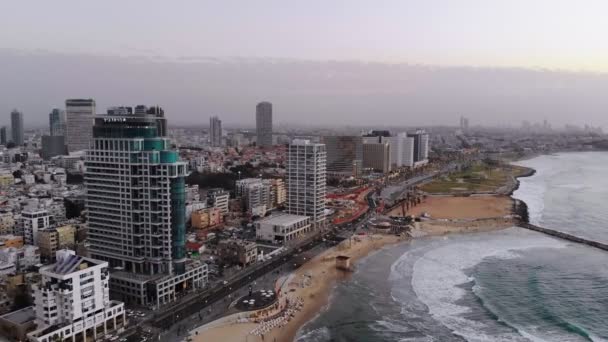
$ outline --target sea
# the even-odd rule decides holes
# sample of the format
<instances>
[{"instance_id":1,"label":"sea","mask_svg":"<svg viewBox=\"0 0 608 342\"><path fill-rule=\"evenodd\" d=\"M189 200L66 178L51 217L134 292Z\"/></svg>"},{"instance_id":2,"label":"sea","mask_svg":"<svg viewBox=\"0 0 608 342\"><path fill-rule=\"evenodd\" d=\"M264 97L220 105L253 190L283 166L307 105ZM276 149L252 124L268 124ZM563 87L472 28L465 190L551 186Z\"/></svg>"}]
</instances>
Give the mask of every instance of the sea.
<instances>
[{"instance_id":1,"label":"sea","mask_svg":"<svg viewBox=\"0 0 608 342\"><path fill-rule=\"evenodd\" d=\"M420 238L403 244L382 249L361 260L351 278L336 285L326 308L298 332L297 342L346 341L608 341L608 252L558 239L516 227L499 231ZM608 242L608 176L608 153L598 152L545 155L517 163L537 169L536 175L523 179L514 197L527 202L532 223Z\"/></svg>"}]
</instances>

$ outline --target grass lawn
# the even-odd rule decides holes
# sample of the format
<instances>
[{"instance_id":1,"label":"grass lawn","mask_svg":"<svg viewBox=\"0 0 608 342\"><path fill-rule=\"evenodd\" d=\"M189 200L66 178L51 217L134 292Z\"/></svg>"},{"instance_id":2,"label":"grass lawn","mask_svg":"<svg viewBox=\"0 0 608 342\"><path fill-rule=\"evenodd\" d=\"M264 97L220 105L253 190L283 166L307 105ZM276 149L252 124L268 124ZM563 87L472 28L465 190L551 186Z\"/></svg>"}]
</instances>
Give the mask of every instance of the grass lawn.
<instances>
[{"instance_id":1,"label":"grass lawn","mask_svg":"<svg viewBox=\"0 0 608 342\"><path fill-rule=\"evenodd\" d=\"M480 162L475 164L468 169L461 172L454 173L447 176L440 177L422 186L422 190L429 193L444 193L491 192L495 191L506 184L511 178L519 175L525 172L526 168L511 165L493 166Z\"/></svg>"}]
</instances>

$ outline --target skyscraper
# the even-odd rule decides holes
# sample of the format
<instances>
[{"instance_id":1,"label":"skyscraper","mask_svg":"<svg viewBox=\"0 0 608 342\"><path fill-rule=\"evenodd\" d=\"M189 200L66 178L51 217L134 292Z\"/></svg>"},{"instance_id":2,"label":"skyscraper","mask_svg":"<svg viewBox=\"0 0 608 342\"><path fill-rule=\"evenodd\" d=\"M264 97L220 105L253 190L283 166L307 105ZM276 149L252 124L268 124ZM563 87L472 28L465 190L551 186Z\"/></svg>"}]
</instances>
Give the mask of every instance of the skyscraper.
<instances>
[{"instance_id":1,"label":"skyscraper","mask_svg":"<svg viewBox=\"0 0 608 342\"><path fill-rule=\"evenodd\" d=\"M390 172L391 168L390 157L391 155L390 150L390 146L388 142L383 142L381 143L369 143L363 144L363 167L378 172L386 173Z\"/></svg>"},{"instance_id":2,"label":"skyscraper","mask_svg":"<svg viewBox=\"0 0 608 342\"><path fill-rule=\"evenodd\" d=\"M169 139L164 135L165 120L162 108L154 107L133 114L129 107L117 107L111 109L108 114L95 117L91 149L87 152L85 164L86 206L88 210L90 251L93 258L107 261L111 267L122 270L111 274L111 291L117 297L127 302L143 305L162 305L174 300L179 292L201 287L206 283L207 271L206 265L196 262L188 262L185 251L185 178L187 163L179 161L178 153L170 149Z\"/></svg>"},{"instance_id":3,"label":"skyscraper","mask_svg":"<svg viewBox=\"0 0 608 342\"><path fill-rule=\"evenodd\" d=\"M342 176L353 176L359 174L363 161L363 138L360 136L326 136L322 138L326 146L327 156L327 172L330 174Z\"/></svg>"},{"instance_id":4,"label":"skyscraper","mask_svg":"<svg viewBox=\"0 0 608 342\"><path fill-rule=\"evenodd\" d=\"M56 108L51 111L49 115L50 136L64 136L65 132L65 111Z\"/></svg>"},{"instance_id":5,"label":"skyscraper","mask_svg":"<svg viewBox=\"0 0 608 342\"><path fill-rule=\"evenodd\" d=\"M68 99L66 102L66 131L65 133L68 152L80 151L88 149L92 136L93 118L95 114L95 101L92 99Z\"/></svg>"},{"instance_id":6,"label":"skyscraper","mask_svg":"<svg viewBox=\"0 0 608 342\"><path fill-rule=\"evenodd\" d=\"M6 126L2 126L0 129L0 143L1 145L5 145L8 143L7 128Z\"/></svg>"},{"instance_id":7,"label":"skyscraper","mask_svg":"<svg viewBox=\"0 0 608 342\"><path fill-rule=\"evenodd\" d=\"M210 144L211 146L216 147L222 146L222 123L220 119L216 116L214 116L210 118L210 130L209 128Z\"/></svg>"},{"instance_id":8,"label":"skyscraper","mask_svg":"<svg viewBox=\"0 0 608 342\"><path fill-rule=\"evenodd\" d=\"M427 162L428 158L429 146L429 134L423 130L419 130L413 133L407 135L414 139L414 150L413 157L414 163L420 163Z\"/></svg>"},{"instance_id":9,"label":"skyscraper","mask_svg":"<svg viewBox=\"0 0 608 342\"><path fill-rule=\"evenodd\" d=\"M286 170L286 178L287 196L286 209L289 214L309 216L315 227L320 227L324 225L325 217L324 213L325 207L326 185L326 147L324 144L312 143L308 140L295 139L288 147Z\"/></svg>"},{"instance_id":10,"label":"skyscraper","mask_svg":"<svg viewBox=\"0 0 608 342\"><path fill-rule=\"evenodd\" d=\"M23 117L23 113L15 109L11 113L11 127L12 141L15 145L20 146L24 144L24 132Z\"/></svg>"},{"instance_id":11,"label":"skyscraper","mask_svg":"<svg viewBox=\"0 0 608 342\"><path fill-rule=\"evenodd\" d=\"M272 104L269 102L259 102L256 107L256 124L257 142L257 146L265 147L272 146L273 142L272 135L273 128L272 117Z\"/></svg>"}]
</instances>

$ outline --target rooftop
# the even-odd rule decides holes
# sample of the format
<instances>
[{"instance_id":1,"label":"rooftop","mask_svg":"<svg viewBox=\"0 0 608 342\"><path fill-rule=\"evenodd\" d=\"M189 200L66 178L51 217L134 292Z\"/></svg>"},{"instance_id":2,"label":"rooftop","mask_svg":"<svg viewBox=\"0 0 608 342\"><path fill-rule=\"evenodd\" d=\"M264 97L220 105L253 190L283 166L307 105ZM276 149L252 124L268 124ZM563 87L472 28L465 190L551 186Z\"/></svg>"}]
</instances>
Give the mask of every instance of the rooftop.
<instances>
[{"instance_id":1,"label":"rooftop","mask_svg":"<svg viewBox=\"0 0 608 342\"><path fill-rule=\"evenodd\" d=\"M0 317L1 319L17 324L23 324L35 320L36 317L34 307L30 306L16 311L14 311L6 314Z\"/></svg>"},{"instance_id":2,"label":"rooftop","mask_svg":"<svg viewBox=\"0 0 608 342\"><path fill-rule=\"evenodd\" d=\"M289 214L281 214L277 215L274 215L259 221L259 223L269 224L274 225L285 225L285 226L294 224L304 220L308 220L309 218L308 216Z\"/></svg>"}]
</instances>

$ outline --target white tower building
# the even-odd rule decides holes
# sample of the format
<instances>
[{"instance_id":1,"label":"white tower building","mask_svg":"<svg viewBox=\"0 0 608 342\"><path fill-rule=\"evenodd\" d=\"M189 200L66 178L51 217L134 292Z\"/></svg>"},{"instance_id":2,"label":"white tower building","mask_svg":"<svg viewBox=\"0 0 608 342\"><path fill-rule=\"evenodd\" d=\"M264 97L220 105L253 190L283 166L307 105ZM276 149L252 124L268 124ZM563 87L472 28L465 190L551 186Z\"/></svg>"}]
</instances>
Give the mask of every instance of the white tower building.
<instances>
[{"instance_id":1,"label":"white tower building","mask_svg":"<svg viewBox=\"0 0 608 342\"><path fill-rule=\"evenodd\" d=\"M325 218L326 174L326 149L324 144L312 143L308 140L295 139L288 147L286 174L287 198L286 208L288 213L296 215L303 215L311 218L311 223L316 227L320 227L324 225Z\"/></svg>"}]
</instances>

